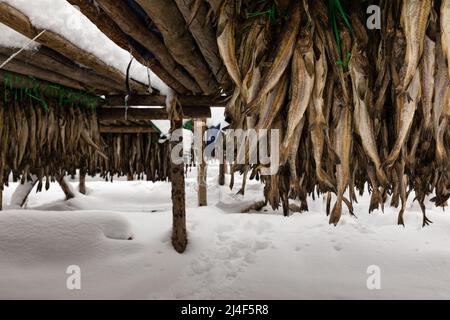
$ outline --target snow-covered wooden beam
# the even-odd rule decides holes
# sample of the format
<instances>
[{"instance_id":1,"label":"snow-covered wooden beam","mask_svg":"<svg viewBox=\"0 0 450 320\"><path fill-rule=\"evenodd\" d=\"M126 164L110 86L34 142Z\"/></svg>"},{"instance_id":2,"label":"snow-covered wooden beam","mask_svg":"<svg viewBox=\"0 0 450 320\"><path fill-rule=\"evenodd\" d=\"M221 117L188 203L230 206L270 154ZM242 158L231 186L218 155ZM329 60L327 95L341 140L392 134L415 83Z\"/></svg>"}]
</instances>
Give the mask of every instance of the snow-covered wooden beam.
<instances>
[{"instance_id":1,"label":"snow-covered wooden beam","mask_svg":"<svg viewBox=\"0 0 450 320\"><path fill-rule=\"evenodd\" d=\"M153 127L149 126L139 126L135 125L131 126L103 126L103 125L99 127L100 133L120 133L125 134L146 133L155 133L156 131Z\"/></svg>"},{"instance_id":2,"label":"snow-covered wooden beam","mask_svg":"<svg viewBox=\"0 0 450 320\"><path fill-rule=\"evenodd\" d=\"M124 83L125 79L125 75L121 72L105 63L93 54L90 53L83 50L60 35L50 30L46 30L36 41L60 53L68 58L94 70L98 73L108 77L113 81ZM32 39L39 35L43 30L35 27L31 22L27 16L15 8L5 3L0 2L0 22L6 25L29 38ZM146 86L133 80L130 83L134 91L147 92L147 87Z\"/></svg>"},{"instance_id":3,"label":"snow-covered wooden beam","mask_svg":"<svg viewBox=\"0 0 450 320\"><path fill-rule=\"evenodd\" d=\"M3 67L4 70L17 73L26 76L31 76L43 80L55 83L57 83L66 87L78 90L86 90L79 82L57 73L29 64L17 59L14 59L7 64L7 65ZM0 55L0 62L7 60L9 56Z\"/></svg>"},{"instance_id":4,"label":"snow-covered wooden beam","mask_svg":"<svg viewBox=\"0 0 450 320\"><path fill-rule=\"evenodd\" d=\"M99 121L115 121L122 120L135 121L139 121L162 120L169 119L169 116L165 108L101 108L97 110ZM211 111L209 107L195 107L183 106L183 115L186 119L205 118L211 118Z\"/></svg>"},{"instance_id":5,"label":"snow-covered wooden beam","mask_svg":"<svg viewBox=\"0 0 450 320\"><path fill-rule=\"evenodd\" d=\"M80 66L64 56L61 55L55 51L42 46L37 51L33 50L25 50L15 57L13 61L17 60L27 64L47 70L72 79L82 84L85 89L90 89L95 88L99 92L105 93L122 92L124 91L123 84L119 84L108 79L100 75L89 69ZM10 48L0 47L0 55L11 56L16 50Z\"/></svg>"},{"instance_id":6,"label":"snow-covered wooden beam","mask_svg":"<svg viewBox=\"0 0 450 320\"><path fill-rule=\"evenodd\" d=\"M176 78L177 74L172 74L162 66L160 62L155 58L146 58L133 47L126 35L113 19L110 18L103 9L96 5L90 0L68 0L69 3L80 8L81 12L105 34L109 38L121 48L128 51L132 51L132 55L142 64L149 67L161 80L175 91L180 94L188 93L188 90ZM193 81L188 79L190 83Z\"/></svg>"},{"instance_id":7,"label":"snow-covered wooden beam","mask_svg":"<svg viewBox=\"0 0 450 320\"><path fill-rule=\"evenodd\" d=\"M225 106L227 99L225 98L210 96L194 96L182 95L177 97L181 105L184 106L200 107L201 106L207 107L214 106ZM166 106L166 97L162 95L132 95L128 101L128 106ZM125 96L123 95L112 95L105 98L105 106L112 107L120 106L124 106Z\"/></svg>"},{"instance_id":8,"label":"snow-covered wooden beam","mask_svg":"<svg viewBox=\"0 0 450 320\"><path fill-rule=\"evenodd\" d=\"M175 60L186 69L189 73L196 81L202 90L204 94L208 95L216 93L219 89L218 84L202 55L197 48L195 41L190 33L186 31L187 27L184 19L177 6L173 0L135 0L144 10L161 33L164 39L164 43ZM107 0L116 2L116 0Z\"/></svg>"},{"instance_id":9,"label":"snow-covered wooden beam","mask_svg":"<svg viewBox=\"0 0 450 320\"><path fill-rule=\"evenodd\" d=\"M3 83L7 82L8 86L13 88L20 89L35 89L40 90L45 93L46 96L55 97L59 97L61 92L61 88L67 88L67 90L74 90L71 92L75 102L77 101L76 96L77 94L81 95L79 101L82 102L82 98L86 93L85 91L81 91L65 87L58 85L48 85L52 83L38 79L26 76L13 72L2 70L0 70L0 82L3 86ZM99 104L101 104L101 100L99 97Z\"/></svg>"},{"instance_id":10,"label":"snow-covered wooden beam","mask_svg":"<svg viewBox=\"0 0 450 320\"><path fill-rule=\"evenodd\" d=\"M176 62L170 54L164 44L156 35L149 31L147 26L136 17L126 4L124 1L108 0L100 0L96 2L100 7L117 25L122 31L124 33L136 41L153 55L168 74L174 78L191 92L198 94L201 90L193 78L189 76L185 70L179 65ZM183 90L178 87L178 91Z\"/></svg>"},{"instance_id":11,"label":"snow-covered wooden beam","mask_svg":"<svg viewBox=\"0 0 450 320\"><path fill-rule=\"evenodd\" d=\"M213 74L222 87L223 88L229 88L231 84L227 71L221 60L216 39L216 35L211 23L208 22L208 8L205 2L201 1L196 9L194 5L199 0L175 0L175 1L187 24L191 33L195 40L202 54L209 66Z\"/></svg>"}]
</instances>

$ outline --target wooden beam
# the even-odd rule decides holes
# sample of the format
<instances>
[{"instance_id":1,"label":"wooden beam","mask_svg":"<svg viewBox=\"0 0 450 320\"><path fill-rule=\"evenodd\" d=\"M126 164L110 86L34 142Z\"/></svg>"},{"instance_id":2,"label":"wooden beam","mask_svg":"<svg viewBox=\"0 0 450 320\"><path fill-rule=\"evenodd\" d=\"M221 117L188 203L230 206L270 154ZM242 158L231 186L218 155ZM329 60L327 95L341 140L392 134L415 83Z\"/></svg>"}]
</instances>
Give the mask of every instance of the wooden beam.
<instances>
[{"instance_id":1,"label":"wooden beam","mask_svg":"<svg viewBox=\"0 0 450 320\"><path fill-rule=\"evenodd\" d=\"M222 88L227 89L232 85L226 69L221 60L216 38L216 34L211 24L208 20L208 8L205 2L201 1L193 19L192 18L194 3L198 2L198 0L175 0L176 3L186 22L189 23L189 29L199 48L215 77L222 87Z\"/></svg>"},{"instance_id":2,"label":"wooden beam","mask_svg":"<svg viewBox=\"0 0 450 320\"><path fill-rule=\"evenodd\" d=\"M198 94L202 92L196 82L186 73L180 65L178 65L160 39L156 35L149 31L147 26L136 17L124 1L110 0L100 0L96 1L101 8L119 27L124 33L131 37L153 54L165 70L191 92Z\"/></svg>"},{"instance_id":3,"label":"wooden beam","mask_svg":"<svg viewBox=\"0 0 450 320\"><path fill-rule=\"evenodd\" d=\"M48 70L37 67L33 65L27 64L17 59L14 59L8 63L3 69L10 72L14 72L26 76L31 76L43 80L50 82L59 84L64 86L70 88L78 90L85 90L86 88L82 86L79 82ZM0 62L5 61L9 57L0 54Z\"/></svg>"},{"instance_id":4,"label":"wooden beam","mask_svg":"<svg viewBox=\"0 0 450 320\"><path fill-rule=\"evenodd\" d=\"M83 14L92 22L109 38L120 47L125 50L128 51L132 50L133 57L142 64L149 67L161 80L179 94L185 94L189 91L175 78L176 74L170 74L170 70L166 70L156 58L146 58L137 51L132 49L132 46L127 38L127 36L117 24L117 23L106 14L102 8L95 6L91 0L69 0L67 1L73 5L78 6Z\"/></svg>"},{"instance_id":5,"label":"wooden beam","mask_svg":"<svg viewBox=\"0 0 450 320\"><path fill-rule=\"evenodd\" d=\"M5 83L3 82L8 81L8 86L19 89L36 89L41 90L48 96L59 97L60 93L60 89L66 88L62 86L56 86L51 83L30 77L21 75L13 72L5 71L0 70L0 83ZM71 88L67 88L67 90L71 90L75 94L80 94L80 97L86 94L86 91L79 91ZM101 104L100 97L99 99L99 104ZM8 73L8 75L5 74Z\"/></svg>"},{"instance_id":6,"label":"wooden beam","mask_svg":"<svg viewBox=\"0 0 450 320\"><path fill-rule=\"evenodd\" d=\"M127 114L126 120L131 121L140 121L161 120L165 120L170 118L165 108L128 108L128 110L125 108L98 108L97 111L99 121L110 121L125 120L125 114ZM183 112L184 118L188 119L199 118L211 118L211 113L210 108L206 107L189 107L183 106Z\"/></svg>"},{"instance_id":7,"label":"wooden beam","mask_svg":"<svg viewBox=\"0 0 450 320\"><path fill-rule=\"evenodd\" d=\"M82 171L81 169L79 179L79 185L78 189L80 193L86 195L86 174L83 169Z\"/></svg>"},{"instance_id":8,"label":"wooden beam","mask_svg":"<svg viewBox=\"0 0 450 320\"><path fill-rule=\"evenodd\" d=\"M170 165L170 175L172 190L171 189L172 197L172 211L173 215L172 228L172 244L175 250L179 253L183 253L187 246L186 214L185 205L185 190L184 167L184 163L176 164L172 161ZM171 119L171 131L182 129L182 120L175 120ZM181 135L180 141L171 141L171 145L172 151L183 140ZM169 159L170 162L173 159Z\"/></svg>"},{"instance_id":9,"label":"wooden beam","mask_svg":"<svg viewBox=\"0 0 450 320\"><path fill-rule=\"evenodd\" d=\"M227 98L219 98L211 96L178 96L178 100L182 106L203 106L207 107L212 106L226 106L226 102ZM128 101L128 106L166 106L166 96L160 95L132 95ZM124 106L125 96L123 95L112 95L106 97L105 102L105 106L112 107L120 106Z\"/></svg>"},{"instance_id":10,"label":"wooden beam","mask_svg":"<svg viewBox=\"0 0 450 320\"><path fill-rule=\"evenodd\" d=\"M86 89L96 89L100 92L123 92L124 90L123 84L119 84L96 73L92 70L79 66L71 60L48 48L42 46L37 50L23 50L15 59L19 60L25 63L44 69L49 70L82 83ZM18 51L10 48L0 47L0 53L8 57Z\"/></svg>"},{"instance_id":11,"label":"wooden beam","mask_svg":"<svg viewBox=\"0 0 450 320\"><path fill-rule=\"evenodd\" d=\"M215 94L219 88L216 78L212 77L211 72L205 62L203 57L197 48L195 41L190 33L185 31L187 27L184 19L173 0L136 0L151 19L163 36L165 44L171 54L178 63L184 67L197 82L204 94Z\"/></svg>"},{"instance_id":12,"label":"wooden beam","mask_svg":"<svg viewBox=\"0 0 450 320\"><path fill-rule=\"evenodd\" d=\"M124 83L125 79L125 75L120 71L108 65L92 53L86 52L60 35L49 30L46 30L36 41L55 50L68 58L78 62L88 67L105 76L109 77L112 81L116 81L119 83ZM27 37L33 39L44 30L35 27L31 22L27 16L15 8L5 3L0 2L0 23L6 24L6 25ZM134 91L146 92L148 87L133 80L130 83Z\"/></svg>"},{"instance_id":13,"label":"wooden beam","mask_svg":"<svg viewBox=\"0 0 450 320\"><path fill-rule=\"evenodd\" d=\"M100 126L99 131L100 129L100 133L124 133L128 134L147 133L155 133L156 131L153 127L149 126Z\"/></svg>"},{"instance_id":14,"label":"wooden beam","mask_svg":"<svg viewBox=\"0 0 450 320\"><path fill-rule=\"evenodd\" d=\"M37 176L33 175L32 177L31 175L31 180L24 181L24 183L17 186L11 198L10 202L9 209L19 209L23 207L27 201L29 195L39 180Z\"/></svg>"}]
</instances>

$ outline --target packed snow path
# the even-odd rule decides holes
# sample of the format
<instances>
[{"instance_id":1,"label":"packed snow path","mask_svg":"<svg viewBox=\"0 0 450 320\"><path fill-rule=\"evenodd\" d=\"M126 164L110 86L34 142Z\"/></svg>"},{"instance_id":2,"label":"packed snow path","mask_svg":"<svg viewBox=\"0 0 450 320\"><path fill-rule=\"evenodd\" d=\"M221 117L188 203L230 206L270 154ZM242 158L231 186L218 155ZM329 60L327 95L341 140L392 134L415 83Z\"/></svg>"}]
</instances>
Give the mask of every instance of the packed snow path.
<instances>
[{"instance_id":1,"label":"packed snow path","mask_svg":"<svg viewBox=\"0 0 450 320\"><path fill-rule=\"evenodd\" d=\"M80 195L67 202L56 184L52 186L49 192L31 195L26 210L6 210L0 214L0 298L111 299L285 299L315 298L334 299L355 298L359 299L450 298L450 210L430 210L429 216L435 223L422 229L419 205L409 203L405 229L396 225L397 215L396 210L386 208L386 213L376 212L371 215L367 213L368 199L361 199L354 209L358 219L346 215L338 227L328 226L323 199L310 203L311 213L295 214L288 218L267 208L260 213L240 214L241 210L256 200L261 200L262 186L257 183L250 184L245 198L234 195L240 186L232 193L227 187L216 187L217 167L209 167L209 207L196 208L196 172L190 172L186 184L189 246L185 254L177 255L170 243L171 217L170 183L133 182L117 181L113 184L100 181L88 181L88 196ZM67 290L67 268L74 265L81 268L81 290ZM379 267L381 290L368 290L367 283L369 266ZM8 203L16 185L12 184L5 192L5 202Z\"/></svg>"}]
</instances>

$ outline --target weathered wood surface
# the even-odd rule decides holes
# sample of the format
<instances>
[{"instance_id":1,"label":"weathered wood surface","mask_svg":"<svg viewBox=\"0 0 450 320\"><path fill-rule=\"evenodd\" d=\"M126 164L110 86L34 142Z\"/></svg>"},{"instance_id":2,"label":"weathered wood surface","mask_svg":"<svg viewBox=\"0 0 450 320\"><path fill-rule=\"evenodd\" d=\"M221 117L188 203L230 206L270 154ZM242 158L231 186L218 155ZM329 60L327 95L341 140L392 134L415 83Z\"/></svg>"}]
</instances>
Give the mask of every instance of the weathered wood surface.
<instances>
[{"instance_id":1,"label":"weathered wood surface","mask_svg":"<svg viewBox=\"0 0 450 320\"><path fill-rule=\"evenodd\" d=\"M85 90L86 88L82 86L79 82L54 72L29 64L17 59L12 59L7 65L3 67L3 71L4 70L21 74L25 76L31 76L43 80L62 85L66 87L78 90ZM0 54L0 61L5 61L9 57L4 55Z\"/></svg>"},{"instance_id":2,"label":"weathered wood surface","mask_svg":"<svg viewBox=\"0 0 450 320\"><path fill-rule=\"evenodd\" d=\"M109 38L121 48L127 51L131 51L136 60L142 64L148 67L163 81L176 92L182 94L189 91L172 75L154 58L146 58L137 51L129 41L126 34L121 29L114 20L109 17L102 8L95 6L93 2L89 0L68 0L72 5L77 6L86 17L92 22Z\"/></svg>"},{"instance_id":3,"label":"weathered wood surface","mask_svg":"<svg viewBox=\"0 0 450 320\"><path fill-rule=\"evenodd\" d=\"M172 245L178 253L183 253L187 246L186 214L185 205L185 187L184 168L184 164L174 164L172 161L171 166L170 173L172 188L172 210L173 214L172 235ZM171 120L171 132L177 129L182 129L182 120ZM182 136L179 141L171 141L171 148L174 148L177 144L182 143Z\"/></svg>"},{"instance_id":4,"label":"weathered wood surface","mask_svg":"<svg viewBox=\"0 0 450 320\"><path fill-rule=\"evenodd\" d=\"M57 73L82 83L85 88L94 88L100 92L119 93L124 91L123 83L119 83L102 76L91 70L78 65L71 60L48 48L42 46L37 50L24 50L13 60L19 60L25 63ZM4 55L9 57L17 51L17 49L15 49L0 47L0 54Z\"/></svg>"},{"instance_id":5,"label":"weathered wood surface","mask_svg":"<svg viewBox=\"0 0 450 320\"><path fill-rule=\"evenodd\" d=\"M176 3L188 26L190 31L207 63L216 79L223 88L230 88L231 82L225 67L222 62L217 44L216 35L211 23L208 22L208 8L205 2L201 2L198 8L196 9L194 5L197 0L175 0ZM192 10L197 10L196 13Z\"/></svg>"},{"instance_id":6,"label":"weathered wood surface","mask_svg":"<svg viewBox=\"0 0 450 320\"><path fill-rule=\"evenodd\" d=\"M70 59L78 62L94 70L98 73L108 77L116 81L123 82L125 81L125 75L120 71L106 64L99 58L93 54L83 50L60 35L47 29L37 40L37 42L49 47ZM15 8L5 3L0 3L0 22L6 25L27 37L32 39L39 35L43 30L35 27L26 15ZM133 80L129 83L136 92L147 92L147 87L146 86Z\"/></svg>"},{"instance_id":7,"label":"weathered wood surface","mask_svg":"<svg viewBox=\"0 0 450 320\"><path fill-rule=\"evenodd\" d=\"M100 133L152 133L156 132L156 131L153 127L149 126L100 126Z\"/></svg>"},{"instance_id":8,"label":"weathered wood surface","mask_svg":"<svg viewBox=\"0 0 450 320\"><path fill-rule=\"evenodd\" d=\"M165 108L128 108L128 110L125 108L101 108L97 110L99 121L114 121L118 120L139 121L162 120L169 119L169 116ZM199 118L211 118L211 113L210 108L206 107L188 107L184 106L183 109L183 114L186 119Z\"/></svg>"},{"instance_id":9,"label":"weathered wood surface","mask_svg":"<svg viewBox=\"0 0 450 320\"><path fill-rule=\"evenodd\" d=\"M205 143L206 123L206 119L195 120L195 130L194 130L196 141L197 139L196 146L197 150L196 151L198 171L197 181L198 189L198 207L207 206L207 176L206 172L208 167L204 158Z\"/></svg>"},{"instance_id":10,"label":"weathered wood surface","mask_svg":"<svg viewBox=\"0 0 450 320\"><path fill-rule=\"evenodd\" d=\"M125 34L131 37L153 54L165 70L174 78L190 91L198 95L201 91L196 83L176 62L160 39L154 34L148 30L147 26L140 21L131 11L123 1L111 0L99 0L97 3L109 17L114 17L114 21ZM184 90L178 86L179 91L184 92Z\"/></svg>"},{"instance_id":11,"label":"weathered wood surface","mask_svg":"<svg viewBox=\"0 0 450 320\"><path fill-rule=\"evenodd\" d=\"M135 0L144 10L156 26L163 36L165 45L175 60L186 69L189 73L197 82L204 94L215 94L219 88L217 81L211 74L210 70L197 47L194 39L187 29L185 21L177 6L173 0Z\"/></svg>"},{"instance_id":12,"label":"weathered wood surface","mask_svg":"<svg viewBox=\"0 0 450 320\"><path fill-rule=\"evenodd\" d=\"M208 107L213 106L226 106L226 99L209 96L184 96L182 95L177 97L178 100L182 106ZM160 95L132 95L127 102L129 106L166 106L166 96ZM112 95L105 98L105 107L124 106L125 96L123 95Z\"/></svg>"}]
</instances>

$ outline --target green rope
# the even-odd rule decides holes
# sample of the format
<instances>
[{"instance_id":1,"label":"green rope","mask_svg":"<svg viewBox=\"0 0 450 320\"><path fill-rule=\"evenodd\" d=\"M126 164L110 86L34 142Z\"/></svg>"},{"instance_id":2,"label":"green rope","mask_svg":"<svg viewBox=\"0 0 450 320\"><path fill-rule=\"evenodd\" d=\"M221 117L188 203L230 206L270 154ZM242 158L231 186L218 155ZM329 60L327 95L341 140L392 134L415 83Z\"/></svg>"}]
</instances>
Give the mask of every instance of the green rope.
<instances>
[{"instance_id":1,"label":"green rope","mask_svg":"<svg viewBox=\"0 0 450 320\"><path fill-rule=\"evenodd\" d=\"M50 99L56 100L60 106L69 106L74 107L75 105L95 110L102 100L101 98L87 92L78 91L45 81L41 81L44 85L39 85L38 81L35 77L27 76L13 75L6 71L3 71L4 87L4 102L5 104L13 100L16 101L22 101L27 98L30 102L34 100L40 103L43 108L48 112L48 102L47 97L56 93L56 97ZM14 88L13 84L18 84L19 88Z\"/></svg>"},{"instance_id":2,"label":"green rope","mask_svg":"<svg viewBox=\"0 0 450 320\"><path fill-rule=\"evenodd\" d=\"M350 31L350 32L353 37L353 29L346 13L342 5L340 0L328 0L327 3L328 11L328 15L330 26L333 30L341 59L336 62L339 65L343 66L343 68L347 68L351 56L351 52L347 52L345 58L343 57L341 41L339 33L338 22L337 24L338 19L338 15L340 15L344 21L345 24Z\"/></svg>"}]
</instances>

